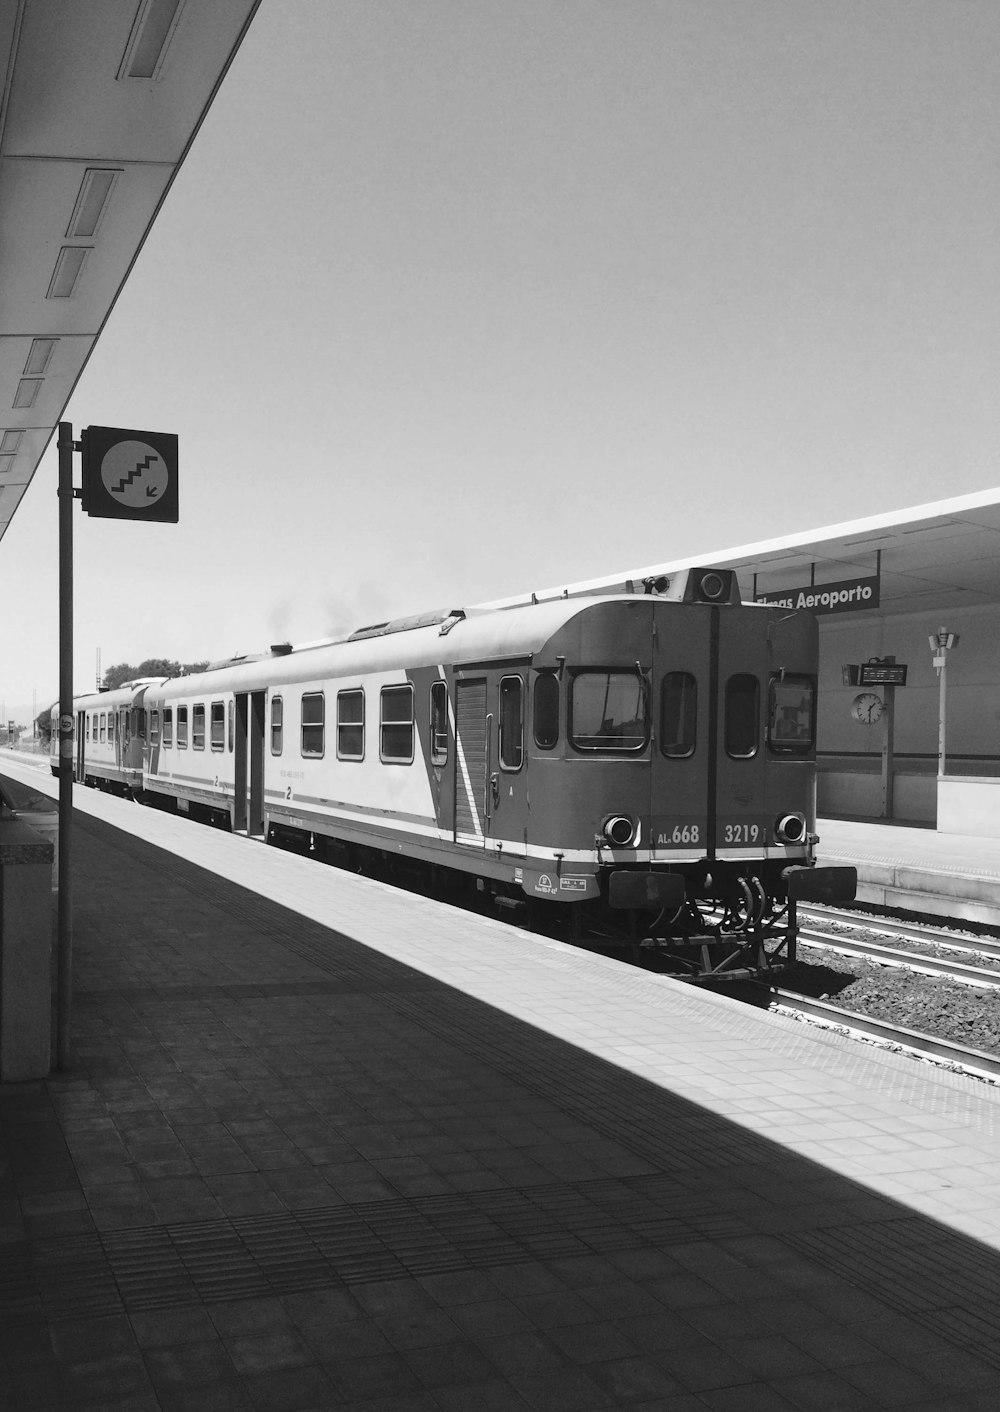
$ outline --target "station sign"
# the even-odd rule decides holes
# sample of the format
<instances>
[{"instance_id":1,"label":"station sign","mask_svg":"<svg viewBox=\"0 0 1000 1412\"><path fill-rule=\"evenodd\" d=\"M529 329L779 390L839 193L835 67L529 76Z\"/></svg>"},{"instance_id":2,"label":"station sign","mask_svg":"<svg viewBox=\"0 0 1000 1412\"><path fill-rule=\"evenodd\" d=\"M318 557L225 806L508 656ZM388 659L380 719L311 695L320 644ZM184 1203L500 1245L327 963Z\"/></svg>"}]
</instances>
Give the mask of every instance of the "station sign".
<instances>
[{"instance_id":1,"label":"station sign","mask_svg":"<svg viewBox=\"0 0 1000 1412\"><path fill-rule=\"evenodd\" d=\"M82 508L87 514L100 517L177 523L179 518L178 499L178 438L175 434L108 427L91 426L81 432L82 466Z\"/></svg>"},{"instance_id":2,"label":"station sign","mask_svg":"<svg viewBox=\"0 0 1000 1412\"><path fill-rule=\"evenodd\" d=\"M828 614L852 612L879 608L880 578L876 575L852 578L848 580L755 594L755 602L791 609L807 610L817 614Z\"/></svg>"},{"instance_id":3,"label":"station sign","mask_svg":"<svg viewBox=\"0 0 1000 1412\"><path fill-rule=\"evenodd\" d=\"M898 686L906 686L908 664L874 661L860 664L858 685L867 686L885 685Z\"/></svg>"}]
</instances>

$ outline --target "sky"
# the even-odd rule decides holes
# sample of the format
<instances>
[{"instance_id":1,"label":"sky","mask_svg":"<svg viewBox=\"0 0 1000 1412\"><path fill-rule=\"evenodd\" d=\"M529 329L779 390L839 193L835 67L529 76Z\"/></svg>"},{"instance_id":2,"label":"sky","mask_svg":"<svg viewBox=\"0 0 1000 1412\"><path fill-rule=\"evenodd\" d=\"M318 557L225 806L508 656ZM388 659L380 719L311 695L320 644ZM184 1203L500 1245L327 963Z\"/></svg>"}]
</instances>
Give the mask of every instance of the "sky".
<instances>
[{"instance_id":1,"label":"sky","mask_svg":"<svg viewBox=\"0 0 1000 1412\"><path fill-rule=\"evenodd\" d=\"M1000 5L992 0L358 0L264 0L63 416L71 422L176 431L181 441L179 525L75 519L76 691L92 690L97 667L150 658L213 659L346 633L383 618L464 605L771 539L999 485L1000 241ZM57 695L56 450L51 444L0 549L0 696L8 707Z\"/></svg>"}]
</instances>

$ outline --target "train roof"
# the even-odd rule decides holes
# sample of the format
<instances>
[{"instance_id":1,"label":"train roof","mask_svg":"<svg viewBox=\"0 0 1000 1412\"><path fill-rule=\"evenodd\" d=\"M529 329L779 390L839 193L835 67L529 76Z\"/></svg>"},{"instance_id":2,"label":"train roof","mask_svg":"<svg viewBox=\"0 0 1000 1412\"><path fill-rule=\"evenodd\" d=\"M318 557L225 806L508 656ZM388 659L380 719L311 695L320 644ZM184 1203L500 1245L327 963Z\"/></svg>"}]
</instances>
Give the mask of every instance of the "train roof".
<instances>
[{"instance_id":1,"label":"train roof","mask_svg":"<svg viewBox=\"0 0 1000 1412\"><path fill-rule=\"evenodd\" d=\"M147 677L132 680L112 689L96 691L88 694L74 696L74 707L80 710L110 709L122 706L130 706L138 700L147 687L163 682L167 678L159 677ZM57 713L59 708L58 700L53 706L53 713Z\"/></svg>"},{"instance_id":2,"label":"train roof","mask_svg":"<svg viewBox=\"0 0 1000 1412\"><path fill-rule=\"evenodd\" d=\"M238 660L199 674L163 682L164 694L174 694L183 681L185 694L235 689L245 691L294 682L412 667L519 658L523 660L537 654L561 627L600 604L646 603L662 601L639 594L552 600L497 610L448 610L374 625L358 630L342 640L308 644L293 648L281 643L267 658Z\"/></svg>"}]
</instances>

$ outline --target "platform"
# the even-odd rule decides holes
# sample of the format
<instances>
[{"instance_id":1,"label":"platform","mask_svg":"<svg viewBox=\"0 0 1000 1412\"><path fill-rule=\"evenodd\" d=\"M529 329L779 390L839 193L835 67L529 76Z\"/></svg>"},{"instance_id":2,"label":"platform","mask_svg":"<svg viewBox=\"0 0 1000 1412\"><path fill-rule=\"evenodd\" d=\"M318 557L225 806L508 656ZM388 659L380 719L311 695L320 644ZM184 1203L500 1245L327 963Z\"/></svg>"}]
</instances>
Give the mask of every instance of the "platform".
<instances>
[{"instance_id":1,"label":"platform","mask_svg":"<svg viewBox=\"0 0 1000 1412\"><path fill-rule=\"evenodd\" d=\"M0 1088L0 1406L114 1409L340 1409L405 1412L628 1407L673 1412L919 1408L926 1412L995 1412L1000 1370L1000 1090L659 977L175 817L77 788L74 851L76 974L73 1069L46 1082Z\"/></svg>"},{"instance_id":2,"label":"platform","mask_svg":"<svg viewBox=\"0 0 1000 1412\"><path fill-rule=\"evenodd\" d=\"M869 822L823 819L816 824L820 840L817 850L819 861L829 864L850 863L858 868L858 901L944 918L952 918L1000 928L1000 842L995 838L938 833L933 830Z\"/></svg>"}]
</instances>

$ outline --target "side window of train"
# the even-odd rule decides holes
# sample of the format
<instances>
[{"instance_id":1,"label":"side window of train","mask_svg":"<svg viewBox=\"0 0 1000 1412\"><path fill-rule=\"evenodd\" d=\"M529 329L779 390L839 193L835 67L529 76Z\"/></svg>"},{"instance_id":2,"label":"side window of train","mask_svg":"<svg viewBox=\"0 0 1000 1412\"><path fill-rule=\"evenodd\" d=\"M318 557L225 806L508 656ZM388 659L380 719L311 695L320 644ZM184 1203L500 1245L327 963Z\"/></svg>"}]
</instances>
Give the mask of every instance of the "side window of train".
<instances>
[{"instance_id":1,"label":"side window of train","mask_svg":"<svg viewBox=\"0 0 1000 1412\"><path fill-rule=\"evenodd\" d=\"M805 754L812 750L815 738L815 680L809 676L786 674L772 676L770 683L768 719L768 743L773 752L783 754Z\"/></svg>"},{"instance_id":2,"label":"side window of train","mask_svg":"<svg viewBox=\"0 0 1000 1412\"><path fill-rule=\"evenodd\" d=\"M163 734L162 743L165 748L170 748L173 744L173 708L164 708L163 713Z\"/></svg>"},{"instance_id":3,"label":"side window of train","mask_svg":"<svg viewBox=\"0 0 1000 1412\"><path fill-rule=\"evenodd\" d=\"M145 708L139 708L137 712L137 732L140 739L145 741L147 728L147 713Z\"/></svg>"},{"instance_id":4,"label":"side window of train","mask_svg":"<svg viewBox=\"0 0 1000 1412\"><path fill-rule=\"evenodd\" d=\"M520 769L523 757L523 683L520 676L507 676L500 679L499 696L499 755L501 768L509 770Z\"/></svg>"},{"instance_id":5,"label":"side window of train","mask_svg":"<svg viewBox=\"0 0 1000 1412\"><path fill-rule=\"evenodd\" d=\"M726 753L733 758L751 758L757 753L759 734L760 693L758 679L750 674L740 673L732 676L727 680L725 692L725 715L724 736Z\"/></svg>"},{"instance_id":6,"label":"side window of train","mask_svg":"<svg viewBox=\"0 0 1000 1412\"><path fill-rule=\"evenodd\" d=\"M325 698L322 692L304 693L301 699L301 753L304 757L319 758L323 756L325 751Z\"/></svg>"},{"instance_id":7,"label":"side window of train","mask_svg":"<svg viewBox=\"0 0 1000 1412\"><path fill-rule=\"evenodd\" d=\"M644 749L649 739L648 698L645 680L634 671L582 671L572 678L569 697L569 740L576 750L621 753L638 753Z\"/></svg>"},{"instance_id":8,"label":"side window of train","mask_svg":"<svg viewBox=\"0 0 1000 1412\"><path fill-rule=\"evenodd\" d=\"M192 748L204 751L206 738L206 709L204 703L198 703L192 707Z\"/></svg>"},{"instance_id":9,"label":"side window of train","mask_svg":"<svg viewBox=\"0 0 1000 1412\"><path fill-rule=\"evenodd\" d=\"M380 760L385 763L410 764L413 760L413 689L408 685L383 687L380 693Z\"/></svg>"},{"instance_id":10,"label":"side window of train","mask_svg":"<svg viewBox=\"0 0 1000 1412\"><path fill-rule=\"evenodd\" d=\"M186 706L178 706L176 714L176 743L178 748L187 748L188 744L188 718L189 708Z\"/></svg>"},{"instance_id":11,"label":"side window of train","mask_svg":"<svg viewBox=\"0 0 1000 1412\"><path fill-rule=\"evenodd\" d=\"M100 742L105 744L106 738L106 713L102 712L100 715L100 722L99 726L100 736Z\"/></svg>"},{"instance_id":12,"label":"side window of train","mask_svg":"<svg viewBox=\"0 0 1000 1412\"><path fill-rule=\"evenodd\" d=\"M431 765L442 766L447 763L448 749L447 685L443 680L431 683L430 697Z\"/></svg>"},{"instance_id":13,"label":"side window of train","mask_svg":"<svg viewBox=\"0 0 1000 1412\"><path fill-rule=\"evenodd\" d=\"M270 730L272 755L280 756L283 748L283 698L275 695L271 700L271 721Z\"/></svg>"},{"instance_id":14,"label":"side window of train","mask_svg":"<svg viewBox=\"0 0 1000 1412\"><path fill-rule=\"evenodd\" d=\"M210 731L210 743L212 751L221 752L225 749L225 703L221 701L211 702Z\"/></svg>"},{"instance_id":15,"label":"side window of train","mask_svg":"<svg viewBox=\"0 0 1000 1412\"><path fill-rule=\"evenodd\" d=\"M553 672L545 672L539 674L535 681L533 699L533 732L535 744L541 749L552 749L559 741L559 731L560 684L558 676Z\"/></svg>"},{"instance_id":16,"label":"side window of train","mask_svg":"<svg viewBox=\"0 0 1000 1412\"><path fill-rule=\"evenodd\" d=\"M696 746L697 696L697 681L691 673L675 670L664 675L661 690L660 728L660 749L665 757L675 759L688 758L694 754Z\"/></svg>"},{"instance_id":17,"label":"side window of train","mask_svg":"<svg viewBox=\"0 0 1000 1412\"><path fill-rule=\"evenodd\" d=\"M337 703L337 758L341 760L360 761L364 759L365 749L364 733L365 729L365 702L363 689L350 689L338 692Z\"/></svg>"},{"instance_id":18,"label":"side window of train","mask_svg":"<svg viewBox=\"0 0 1000 1412\"><path fill-rule=\"evenodd\" d=\"M149 736L151 745L155 745L159 743L160 735L160 714L159 709L155 708L150 710L149 727Z\"/></svg>"}]
</instances>

